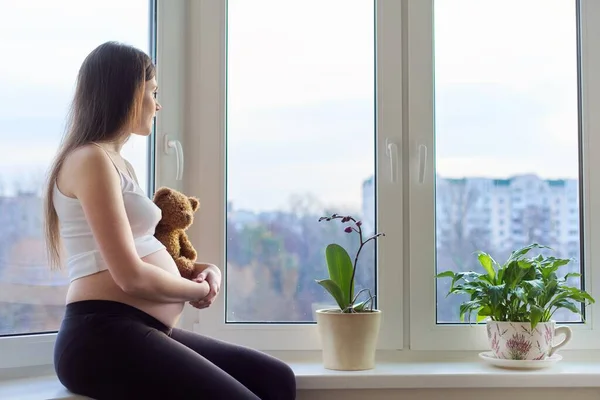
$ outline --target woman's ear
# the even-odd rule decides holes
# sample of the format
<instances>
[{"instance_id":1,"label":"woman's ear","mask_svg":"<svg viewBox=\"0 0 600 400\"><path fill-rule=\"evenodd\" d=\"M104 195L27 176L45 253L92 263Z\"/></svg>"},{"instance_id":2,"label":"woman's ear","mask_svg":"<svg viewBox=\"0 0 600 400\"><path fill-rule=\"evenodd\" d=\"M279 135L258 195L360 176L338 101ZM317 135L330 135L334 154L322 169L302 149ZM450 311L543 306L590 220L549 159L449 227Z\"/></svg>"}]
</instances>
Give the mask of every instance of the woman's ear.
<instances>
[{"instance_id":1,"label":"woman's ear","mask_svg":"<svg viewBox=\"0 0 600 400\"><path fill-rule=\"evenodd\" d=\"M189 200L192 207L193 211L196 211L199 207L199 200L197 198L193 197L189 197Z\"/></svg>"}]
</instances>

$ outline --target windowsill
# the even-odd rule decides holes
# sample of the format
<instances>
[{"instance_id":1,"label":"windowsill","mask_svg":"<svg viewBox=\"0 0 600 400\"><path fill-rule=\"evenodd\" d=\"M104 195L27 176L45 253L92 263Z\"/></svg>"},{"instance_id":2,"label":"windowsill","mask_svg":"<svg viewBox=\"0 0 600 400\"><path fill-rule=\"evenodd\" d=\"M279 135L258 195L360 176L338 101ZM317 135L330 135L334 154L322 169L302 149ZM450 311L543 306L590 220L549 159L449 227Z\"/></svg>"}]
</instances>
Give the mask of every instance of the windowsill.
<instances>
[{"instance_id":1,"label":"windowsill","mask_svg":"<svg viewBox=\"0 0 600 400\"><path fill-rule=\"evenodd\" d=\"M408 389L431 388L476 388L583 387L600 387L600 352L562 351L563 360L548 369L523 371L500 369L486 364L478 358L477 352L408 352L383 352L379 354L377 366L374 370L350 372L325 370L322 366L319 352L278 352L273 354L287 361L296 372L298 390L326 389ZM33 368L23 368L16 370L0 371L0 399L83 399L67 392L54 375L51 365Z\"/></svg>"},{"instance_id":2,"label":"windowsill","mask_svg":"<svg viewBox=\"0 0 600 400\"><path fill-rule=\"evenodd\" d=\"M600 352L574 352L562 351L563 360L549 368L537 370L510 370L495 367L487 364L477 356L479 352L408 352L382 353L378 357L376 368L372 370L351 372L326 370L322 367L317 353L303 360L289 360L297 375L299 389L413 389L439 388L486 388L575 387L600 387Z\"/></svg>"}]
</instances>

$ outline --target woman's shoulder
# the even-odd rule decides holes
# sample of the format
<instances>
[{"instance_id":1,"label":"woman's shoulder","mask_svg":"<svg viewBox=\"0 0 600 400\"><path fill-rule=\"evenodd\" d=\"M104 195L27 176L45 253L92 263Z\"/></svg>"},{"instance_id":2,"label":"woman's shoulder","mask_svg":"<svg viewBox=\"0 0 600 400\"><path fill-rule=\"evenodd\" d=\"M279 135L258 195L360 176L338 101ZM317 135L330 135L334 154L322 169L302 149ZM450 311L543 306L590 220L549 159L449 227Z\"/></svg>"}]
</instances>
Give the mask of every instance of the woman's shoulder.
<instances>
[{"instance_id":1,"label":"woman's shoulder","mask_svg":"<svg viewBox=\"0 0 600 400\"><path fill-rule=\"evenodd\" d=\"M99 147L92 144L85 144L71 151L66 155L61 167L59 174L59 180L63 182L63 186L67 187L68 191L74 191L76 183L100 180L106 182L110 175L114 175L115 171L114 166L107 154Z\"/></svg>"},{"instance_id":2,"label":"woman's shoulder","mask_svg":"<svg viewBox=\"0 0 600 400\"><path fill-rule=\"evenodd\" d=\"M73 163L78 163L82 164L93 163L101 164L104 160L108 158L104 151L98 146L91 143L87 143L89 144L84 144L70 151L65 157L65 161L69 160Z\"/></svg>"}]
</instances>

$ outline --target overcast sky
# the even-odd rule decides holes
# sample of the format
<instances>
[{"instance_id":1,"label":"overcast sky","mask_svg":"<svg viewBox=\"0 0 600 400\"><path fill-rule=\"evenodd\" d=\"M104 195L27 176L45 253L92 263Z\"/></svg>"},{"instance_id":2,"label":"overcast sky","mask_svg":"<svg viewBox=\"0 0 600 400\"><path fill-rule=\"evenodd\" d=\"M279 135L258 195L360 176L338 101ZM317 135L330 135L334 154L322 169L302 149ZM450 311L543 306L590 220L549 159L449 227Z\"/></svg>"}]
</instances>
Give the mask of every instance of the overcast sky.
<instances>
[{"instance_id":1,"label":"overcast sky","mask_svg":"<svg viewBox=\"0 0 600 400\"><path fill-rule=\"evenodd\" d=\"M327 205L361 207L361 183L374 173L374 47L373 2L369 0L229 0L229 197L236 207L258 210L285 207L291 194L311 193ZM449 176L472 175L502 177L525 172L552 178L577 177L577 117L574 0L436 0L436 133L438 174ZM0 176L27 180L32 170L45 168L58 144L76 73L84 57L99 44L108 40L121 40L148 51L148 0L105 0L98 2L75 0L0 0L0 85ZM145 152L143 140L133 140L125 152L144 181Z\"/></svg>"}]
</instances>

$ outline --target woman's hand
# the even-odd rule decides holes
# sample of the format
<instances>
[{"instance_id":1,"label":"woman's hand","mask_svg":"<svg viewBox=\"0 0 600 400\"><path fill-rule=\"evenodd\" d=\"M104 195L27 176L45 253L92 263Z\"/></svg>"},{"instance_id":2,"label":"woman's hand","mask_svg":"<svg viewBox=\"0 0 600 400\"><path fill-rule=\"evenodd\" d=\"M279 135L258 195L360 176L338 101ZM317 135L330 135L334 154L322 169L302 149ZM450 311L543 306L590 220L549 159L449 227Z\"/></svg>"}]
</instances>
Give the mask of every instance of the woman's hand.
<instances>
[{"instance_id":1,"label":"woman's hand","mask_svg":"<svg viewBox=\"0 0 600 400\"><path fill-rule=\"evenodd\" d=\"M220 290L221 282L221 272L218 267L212 264L196 263L195 266L194 276L191 280L198 283L205 282L209 283L210 291L207 296L199 300L190 302L191 305L196 308L201 309L209 307L214 301Z\"/></svg>"}]
</instances>

